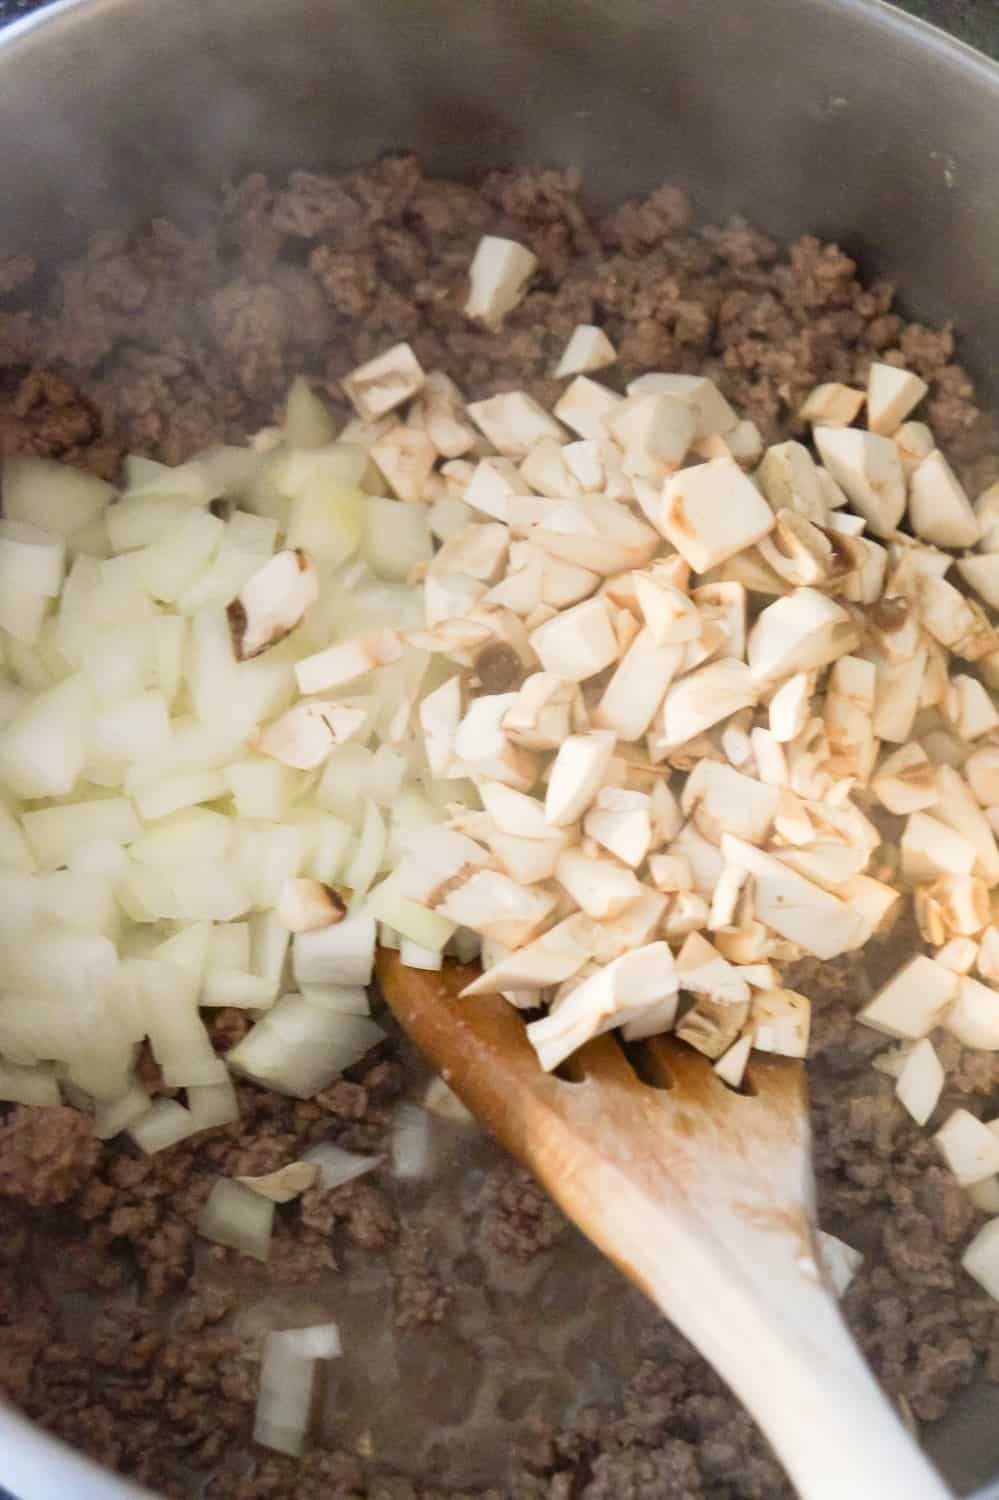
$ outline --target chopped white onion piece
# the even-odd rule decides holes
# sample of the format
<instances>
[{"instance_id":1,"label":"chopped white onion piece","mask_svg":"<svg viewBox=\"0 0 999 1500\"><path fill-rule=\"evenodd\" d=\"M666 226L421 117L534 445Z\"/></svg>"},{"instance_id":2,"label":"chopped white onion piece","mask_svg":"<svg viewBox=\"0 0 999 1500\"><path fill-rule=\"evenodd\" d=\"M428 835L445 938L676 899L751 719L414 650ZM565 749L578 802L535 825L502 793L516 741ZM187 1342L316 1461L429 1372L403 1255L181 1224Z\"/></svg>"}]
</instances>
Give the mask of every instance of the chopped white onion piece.
<instances>
[{"instance_id":1,"label":"chopped white onion piece","mask_svg":"<svg viewBox=\"0 0 999 1500\"><path fill-rule=\"evenodd\" d=\"M392 1170L396 1177L405 1180L425 1178L429 1175L432 1167L431 1134L431 1122L427 1110L413 1104L403 1103L398 1106L394 1114L391 1145Z\"/></svg>"},{"instance_id":2,"label":"chopped white onion piece","mask_svg":"<svg viewBox=\"0 0 999 1500\"><path fill-rule=\"evenodd\" d=\"M174 1145L196 1132L199 1127L188 1110L172 1099L159 1099L147 1111L136 1118L128 1127L128 1133L142 1151L150 1156Z\"/></svg>"},{"instance_id":3,"label":"chopped white onion piece","mask_svg":"<svg viewBox=\"0 0 999 1500\"><path fill-rule=\"evenodd\" d=\"M198 1216L197 1231L200 1236L231 1249L235 1249L264 1262L268 1259L274 1219L274 1202L231 1179L221 1178L215 1183Z\"/></svg>"},{"instance_id":4,"label":"chopped white onion piece","mask_svg":"<svg viewBox=\"0 0 999 1500\"><path fill-rule=\"evenodd\" d=\"M321 1143L304 1152L303 1160L317 1165L321 1184L324 1189L331 1190L372 1171L380 1164L381 1157L363 1155L345 1150L331 1143Z\"/></svg>"}]
</instances>

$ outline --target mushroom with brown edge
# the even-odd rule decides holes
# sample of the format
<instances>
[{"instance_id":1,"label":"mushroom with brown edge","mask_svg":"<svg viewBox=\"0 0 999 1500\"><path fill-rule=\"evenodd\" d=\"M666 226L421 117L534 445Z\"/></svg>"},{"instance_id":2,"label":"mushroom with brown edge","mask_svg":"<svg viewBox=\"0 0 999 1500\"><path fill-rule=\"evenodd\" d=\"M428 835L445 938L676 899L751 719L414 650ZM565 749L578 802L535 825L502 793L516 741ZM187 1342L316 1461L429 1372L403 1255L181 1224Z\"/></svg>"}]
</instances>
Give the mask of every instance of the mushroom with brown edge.
<instances>
[{"instance_id":1,"label":"mushroom with brown edge","mask_svg":"<svg viewBox=\"0 0 999 1500\"><path fill-rule=\"evenodd\" d=\"M319 579L314 565L302 549L288 549L276 553L247 579L236 598L231 601L226 610L235 657L240 661L251 659L276 645L297 628L319 597Z\"/></svg>"}]
</instances>

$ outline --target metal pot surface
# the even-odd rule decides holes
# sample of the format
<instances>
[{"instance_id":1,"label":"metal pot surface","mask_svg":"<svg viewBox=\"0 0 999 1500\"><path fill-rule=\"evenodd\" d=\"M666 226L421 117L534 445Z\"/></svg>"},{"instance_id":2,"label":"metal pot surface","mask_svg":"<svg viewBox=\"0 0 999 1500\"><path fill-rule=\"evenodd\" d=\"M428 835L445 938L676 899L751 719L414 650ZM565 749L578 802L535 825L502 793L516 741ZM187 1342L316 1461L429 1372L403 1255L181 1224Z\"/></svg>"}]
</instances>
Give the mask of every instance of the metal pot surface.
<instances>
[{"instance_id":1,"label":"metal pot surface","mask_svg":"<svg viewBox=\"0 0 999 1500\"><path fill-rule=\"evenodd\" d=\"M952 320L963 333L962 357L994 399L999 393L992 355L999 346L999 65L874 0L390 0L66 0L38 17L9 28L0 39L0 176L4 252L27 251L52 264L77 249L91 231L163 212L192 225L205 213L221 180L247 170L338 169L367 164L388 148L408 148L440 174L469 177L490 168L533 163L577 166L596 199L611 202L670 180L693 191L698 218L716 221L738 211L781 239L808 232L837 240L873 274L889 274L903 286L905 310L932 323ZM0 1478L22 1500L113 1500L138 1494L8 1413L0 1412ZM932 1436L933 1453L962 1494L999 1472L994 1396L981 1390Z\"/></svg>"}]
</instances>

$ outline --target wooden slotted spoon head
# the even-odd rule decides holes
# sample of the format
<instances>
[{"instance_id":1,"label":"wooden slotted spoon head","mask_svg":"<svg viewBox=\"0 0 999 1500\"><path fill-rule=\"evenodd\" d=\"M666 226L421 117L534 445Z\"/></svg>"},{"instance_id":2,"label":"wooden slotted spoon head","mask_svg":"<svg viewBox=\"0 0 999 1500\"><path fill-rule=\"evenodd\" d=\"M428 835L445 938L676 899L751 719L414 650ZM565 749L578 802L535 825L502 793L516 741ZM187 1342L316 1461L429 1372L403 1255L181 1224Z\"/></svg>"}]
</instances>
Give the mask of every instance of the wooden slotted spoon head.
<instances>
[{"instance_id":1,"label":"wooden slotted spoon head","mask_svg":"<svg viewBox=\"0 0 999 1500\"><path fill-rule=\"evenodd\" d=\"M510 1152L531 1169L570 1218L689 1338L735 1391L769 1438L803 1500L941 1500L949 1494L877 1385L845 1326L817 1258L810 1139L803 1065L784 1058L752 1056L744 1094L722 1085L706 1059L679 1042L664 1037L642 1043L641 1078L613 1037L598 1038L575 1055L571 1080L542 1072L517 1012L500 997L457 998L479 969L452 964L439 973L406 968L395 951L380 950L376 969L384 995L401 1026L473 1113Z\"/></svg>"}]
</instances>

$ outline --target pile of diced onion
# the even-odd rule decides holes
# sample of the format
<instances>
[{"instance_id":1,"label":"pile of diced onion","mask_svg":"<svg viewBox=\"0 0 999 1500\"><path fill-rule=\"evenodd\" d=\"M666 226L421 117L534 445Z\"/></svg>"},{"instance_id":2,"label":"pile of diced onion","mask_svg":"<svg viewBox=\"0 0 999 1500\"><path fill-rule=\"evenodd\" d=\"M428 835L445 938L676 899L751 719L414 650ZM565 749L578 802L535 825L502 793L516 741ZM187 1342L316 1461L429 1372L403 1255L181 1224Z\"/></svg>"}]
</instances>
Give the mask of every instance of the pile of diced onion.
<instances>
[{"instance_id":1,"label":"pile of diced onion","mask_svg":"<svg viewBox=\"0 0 999 1500\"><path fill-rule=\"evenodd\" d=\"M941 1026L966 1046L999 1050L999 844L999 634L983 604L999 608L999 484L971 502L915 410L927 386L903 367L875 362L866 390L820 385L801 408L814 440L765 446L706 376L651 372L618 391L593 376L617 357L601 329L578 328L556 372L568 382L552 413L519 390L468 403L444 371L425 372L404 343L355 370L342 384L357 414L341 433L304 380L293 383L284 425L173 468L131 457L120 489L38 458L6 461L0 529L0 924L0 1099L90 1108L103 1139L125 1130L148 1152L238 1117L232 1074L304 1099L314 1096L382 1037L366 996L378 941L421 969L482 956L466 1002L495 991L535 1013L527 1032L546 1070L610 1028L632 1041L670 1030L706 1055L727 1085L740 1088L752 1049L805 1056L810 1002L782 984L786 963L858 952L911 902L925 944L865 1006L859 1019L899 1043L878 1060L917 1122L931 1118L945 1079L930 1033ZM936 1135L945 1160L985 1210L999 1215L999 1130L957 1109ZM522 296L536 263L523 246L487 237L472 264L468 315L495 327ZM230 1182L211 1209L213 1237L265 1254L274 1197ZM252 1031L223 1058L213 1049L204 1016L221 1005L252 1011ZM967 1269L999 1295L999 1217L969 1247ZM144 1038L175 1097L152 1102L134 1068Z\"/></svg>"}]
</instances>

